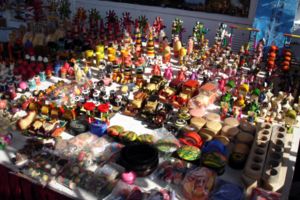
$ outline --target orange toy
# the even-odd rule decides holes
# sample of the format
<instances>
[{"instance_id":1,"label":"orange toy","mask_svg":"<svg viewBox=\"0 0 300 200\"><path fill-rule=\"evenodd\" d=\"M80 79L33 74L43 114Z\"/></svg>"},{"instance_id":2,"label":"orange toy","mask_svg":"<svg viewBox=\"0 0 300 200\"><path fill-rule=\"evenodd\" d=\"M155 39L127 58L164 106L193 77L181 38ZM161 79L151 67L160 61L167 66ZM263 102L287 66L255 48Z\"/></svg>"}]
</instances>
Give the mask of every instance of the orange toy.
<instances>
[{"instance_id":1,"label":"orange toy","mask_svg":"<svg viewBox=\"0 0 300 200\"><path fill-rule=\"evenodd\" d=\"M291 60L292 54L289 50L285 50L283 53L283 58L284 58L282 63L281 64L282 70L284 71L288 71L290 67Z\"/></svg>"}]
</instances>

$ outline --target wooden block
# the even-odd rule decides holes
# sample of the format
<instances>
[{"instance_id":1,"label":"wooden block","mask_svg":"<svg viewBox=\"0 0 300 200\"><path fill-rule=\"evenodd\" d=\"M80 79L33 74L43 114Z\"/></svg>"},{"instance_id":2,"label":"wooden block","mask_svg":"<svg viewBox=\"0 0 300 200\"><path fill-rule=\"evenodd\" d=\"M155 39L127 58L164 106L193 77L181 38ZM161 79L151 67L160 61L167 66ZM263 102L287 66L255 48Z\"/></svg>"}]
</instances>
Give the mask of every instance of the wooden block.
<instances>
[{"instance_id":1,"label":"wooden block","mask_svg":"<svg viewBox=\"0 0 300 200\"><path fill-rule=\"evenodd\" d=\"M264 123L266 124L260 124L257 128L257 133L255 138L249 155L245 166L243 174L244 176L242 177L248 177L255 180L259 183L264 169L264 164L266 159L269 143L271 137L272 131L272 126L269 124ZM244 181L247 189L250 185L248 183Z\"/></svg>"}]
</instances>

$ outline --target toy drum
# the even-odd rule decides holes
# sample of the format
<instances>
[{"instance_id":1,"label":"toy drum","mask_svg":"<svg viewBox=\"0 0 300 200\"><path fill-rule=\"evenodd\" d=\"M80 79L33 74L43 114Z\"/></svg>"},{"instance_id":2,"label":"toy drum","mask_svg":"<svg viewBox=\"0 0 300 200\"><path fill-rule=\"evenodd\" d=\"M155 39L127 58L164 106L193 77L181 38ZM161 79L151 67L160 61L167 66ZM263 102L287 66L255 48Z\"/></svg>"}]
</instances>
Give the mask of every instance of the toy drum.
<instances>
[{"instance_id":1,"label":"toy drum","mask_svg":"<svg viewBox=\"0 0 300 200\"><path fill-rule=\"evenodd\" d=\"M83 90L82 93L85 99L85 100L89 100L89 98L90 90Z\"/></svg>"},{"instance_id":2,"label":"toy drum","mask_svg":"<svg viewBox=\"0 0 300 200\"><path fill-rule=\"evenodd\" d=\"M93 94L93 99L96 101L98 101L100 93L99 91L95 91Z\"/></svg>"}]
</instances>

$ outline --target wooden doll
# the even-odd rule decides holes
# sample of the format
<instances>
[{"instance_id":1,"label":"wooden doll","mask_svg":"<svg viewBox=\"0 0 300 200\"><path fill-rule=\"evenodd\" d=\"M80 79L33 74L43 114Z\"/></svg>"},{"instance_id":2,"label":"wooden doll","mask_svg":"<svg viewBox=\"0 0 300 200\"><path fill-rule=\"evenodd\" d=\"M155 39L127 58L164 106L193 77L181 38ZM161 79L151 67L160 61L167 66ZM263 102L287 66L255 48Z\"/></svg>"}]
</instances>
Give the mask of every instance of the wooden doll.
<instances>
[{"instance_id":1,"label":"wooden doll","mask_svg":"<svg viewBox=\"0 0 300 200\"><path fill-rule=\"evenodd\" d=\"M190 37L188 41L187 51L187 55L190 55L193 51L194 45L194 41L192 37Z\"/></svg>"},{"instance_id":2,"label":"wooden doll","mask_svg":"<svg viewBox=\"0 0 300 200\"><path fill-rule=\"evenodd\" d=\"M180 51L181 47L182 49L182 44L180 40L178 35L177 34L174 38L173 45L174 57L177 58L178 58Z\"/></svg>"}]
</instances>

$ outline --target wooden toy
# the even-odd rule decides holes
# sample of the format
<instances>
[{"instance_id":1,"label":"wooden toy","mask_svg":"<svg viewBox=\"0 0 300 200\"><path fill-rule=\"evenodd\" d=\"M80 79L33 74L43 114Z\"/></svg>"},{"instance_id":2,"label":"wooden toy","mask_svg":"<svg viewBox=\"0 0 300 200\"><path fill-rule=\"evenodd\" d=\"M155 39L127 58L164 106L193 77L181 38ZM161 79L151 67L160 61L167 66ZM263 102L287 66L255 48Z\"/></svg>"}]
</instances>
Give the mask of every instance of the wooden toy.
<instances>
[{"instance_id":1,"label":"wooden toy","mask_svg":"<svg viewBox=\"0 0 300 200\"><path fill-rule=\"evenodd\" d=\"M197 92L199 84L197 80L187 80L183 85L180 93L172 98L172 104L175 108L179 108L187 104L190 98L191 98L197 94Z\"/></svg>"},{"instance_id":2,"label":"wooden toy","mask_svg":"<svg viewBox=\"0 0 300 200\"><path fill-rule=\"evenodd\" d=\"M260 128L258 130L247 161L246 165L244 169L243 178L243 180L246 186L247 187L253 184L253 183L260 184L260 179L262 175L264 167L264 162L265 164L269 143L270 145L270 141L272 133L272 128L271 124L270 124L264 123L266 124L261 124Z\"/></svg>"},{"instance_id":3,"label":"wooden toy","mask_svg":"<svg viewBox=\"0 0 300 200\"><path fill-rule=\"evenodd\" d=\"M287 131L284 127L280 126L274 126L272 132L272 134L266 159L262 176L263 183L262 183L265 189L267 189L271 191L278 191L283 186L284 182L285 181L281 179L285 176L282 175L283 169L282 170L285 160L283 159L284 153L284 149L286 142L286 137Z\"/></svg>"},{"instance_id":4,"label":"wooden toy","mask_svg":"<svg viewBox=\"0 0 300 200\"><path fill-rule=\"evenodd\" d=\"M208 31L208 29L204 27L204 24L198 21L197 21L193 28L193 36L198 45L202 44L205 38L204 38Z\"/></svg>"},{"instance_id":5,"label":"wooden toy","mask_svg":"<svg viewBox=\"0 0 300 200\"><path fill-rule=\"evenodd\" d=\"M165 79L170 80L173 78L173 70L171 64L165 69L164 73L164 77Z\"/></svg>"},{"instance_id":6,"label":"wooden toy","mask_svg":"<svg viewBox=\"0 0 300 200\"><path fill-rule=\"evenodd\" d=\"M177 58L178 58L180 53L180 49L182 48L182 44L180 40L178 35L176 35L174 36L173 45L174 57Z\"/></svg>"},{"instance_id":7,"label":"wooden toy","mask_svg":"<svg viewBox=\"0 0 300 200\"><path fill-rule=\"evenodd\" d=\"M34 120L36 116L37 113L34 111L30 111L26 116L21 119L19 119L17 123L17 127L22 131L27 130L27 129L31 124Z\"/></svg>"},{"instance_id":8,"label":"wooden toy","mask_svg":"<svg viewBox=\"0 0 300 200\"><path fill-rule=\"evenodd\" d=\"M204 198L202 199L208 198L209 193L212 189L212 185L214 184L216 175L215 173L207 168L204 167L200 168L198 167L187 174L183 180L182 186L185 198L193 200ZM195 184L199 181L204 184L199 185Z\"/></svg>"},{"instance_id":9,"label":"wooden toy","mask_svg":"<svg viewBox=\"0 0 300 200\"><path fill-rule=\"evenodd\" d=\"M177 19L176 17L172 23L172 41L173 43L176 35L178 36L180 40L182 39L182 35L184 31L183 25L183 21L178 18Z\"/></svg>"},{"instance_id":10,"label":"wooden toy","mask_svg":"<svg viewBox=\"0 0 300 200\"><path fill-rule=\"evenodd\" d=\"M200 87L200 89L199 94L190 100L188 105L189 105L191 115L196 117L200 117L204 115L205 110L207 106L215 102L217 95L217 87L215 84L211 83L207 83Z\"/></svg>"}]
</instances>

